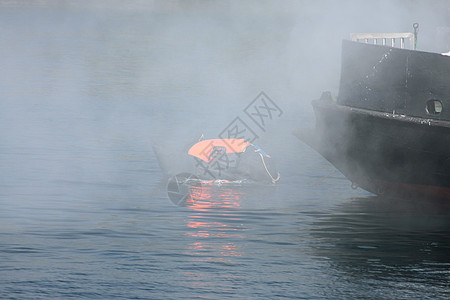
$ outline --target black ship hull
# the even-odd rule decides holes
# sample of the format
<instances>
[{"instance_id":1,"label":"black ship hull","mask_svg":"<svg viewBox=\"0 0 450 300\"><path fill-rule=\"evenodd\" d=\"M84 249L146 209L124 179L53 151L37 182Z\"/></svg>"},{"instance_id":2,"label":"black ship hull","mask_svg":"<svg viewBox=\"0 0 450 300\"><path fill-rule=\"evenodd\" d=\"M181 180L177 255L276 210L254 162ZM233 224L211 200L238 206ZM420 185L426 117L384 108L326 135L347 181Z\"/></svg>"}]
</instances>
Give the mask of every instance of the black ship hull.
<instances>
[{"instance_id":1,"label":"black ship hull","mask_svg":"<svg viewBox=\"0 0 450 300\"><path fill-rule=\"evenodd\" d=\"M353 184L373 193L405 197L429 197L450 198L450 122L444 121L435 121L384 113L338 105L334 103L318 100L314 104L317 121L315 129L295 132L298 137L318 152L344 174Z\"/></svg>"},{"instance_id":2,"label":"black ship hull","mask_svg":"<svg viewBox=\"0 0 450 300\"><path fill-rule=\"evenodd\" d=\"M381 52L393 53L393 48L367 45L356 45L344 44L340 92L336 103L326 92L321 99L312 102L316 117L316 129L295 132L298 137L317 151L345 175L353 184L373 193L404 197L415 197L450 198L450 123L446 107L450 108L448 87L442 83L445 77L450 86L450 74L445 73L444 66L449 67L449 58L434 54L430 57L438 62L442 58L441 64L435 67L438 73L422 73L434 67L429 65L430 53L395 49L395 59L384 65L375 63L377 73L371 78L365 73L372 74L375 67L370 68L370 64L362 68L353 63L355 56L360 58L364 51L374 61L387 56ZM416 79L425 75L436 76L422 81ZM405 63L404 69L398 63L398 58ZM384 75L389 75L388 80L383 80Z\"/></svg>"}]
</instances>

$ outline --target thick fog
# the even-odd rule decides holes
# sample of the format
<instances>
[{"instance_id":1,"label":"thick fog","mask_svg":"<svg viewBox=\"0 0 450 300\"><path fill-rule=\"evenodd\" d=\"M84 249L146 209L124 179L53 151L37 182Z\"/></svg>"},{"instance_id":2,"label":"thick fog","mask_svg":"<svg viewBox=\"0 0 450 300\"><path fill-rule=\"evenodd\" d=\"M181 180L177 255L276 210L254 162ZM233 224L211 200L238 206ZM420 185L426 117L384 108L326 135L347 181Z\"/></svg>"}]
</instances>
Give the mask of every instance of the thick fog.
<instances>
[{"instance_id":1,"label":"thick fog","mask_svg":"<svg viewBox=\"0 0 450 300\"><path fill-rule=\"evenodd\" d=\"M37 149L60 157L51 167L44 167L41 161L24 157L11 164L9 156L3 153L3 175L5 182L22 174L22 166L29 168L28 177L68 177L88 181L93 178L91 174L103 170L107 180L116 180L117 162L109 150L120 144L123 150L140 148L143 160L152 160L151 144L156 141L181 144L201 134L214 139L235 117L245 118L244 109L262 90L282 109L283 115L273 120L264 131L256 128L261 146L282 155L282 146L298 147L299 143L291 134L293 129L313 126L314 118L310 102L326 90L336 94L339 90L341 41L349 38L351 33L368 32L412 32L412 23L420 23L418 50L442 52L450 50L449 1L124 1L0 1L0 59L1 65L0 140L4 148L16 147L32 153ZM100 147L99 157L111 157L92 168L89 158L68 153L67 148L83 150Z\"/></svg>"}]
</instances>

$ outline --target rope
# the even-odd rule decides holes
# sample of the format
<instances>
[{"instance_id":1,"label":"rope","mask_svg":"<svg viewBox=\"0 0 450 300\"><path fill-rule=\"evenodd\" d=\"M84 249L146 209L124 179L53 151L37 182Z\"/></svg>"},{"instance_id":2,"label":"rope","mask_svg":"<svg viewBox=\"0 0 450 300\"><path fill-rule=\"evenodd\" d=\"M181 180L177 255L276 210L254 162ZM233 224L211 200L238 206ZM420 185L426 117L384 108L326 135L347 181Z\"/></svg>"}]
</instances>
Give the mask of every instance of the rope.
<instances>
[{"instance_id":1,"label":"rope","mask_svg":"<svg viewBox=\"0 0 450 300\"><path fill-rule=\"evenodd\" d=\"M277 177L278 178L274 179L267 167L265 162L264 157L258 150L255 150L256 153L257 151L260 156L265 169L267 173L271 179L273 184L274 184L278 181L280 180L280 173L277 172Z\"/></svg>"},{"instance_id":2,"label":"rope","mask_svg":"<svg viewBox=\"0 0 450 300\"><path fill-rule=\"evenodd\" d=\"M316 186L323 181L329 177L337 171L337 169L335 169L332 171L327 175L321 178L314 183L310 185L309 186L309 187L313 187Z\"/></svg>"}]
</instances>

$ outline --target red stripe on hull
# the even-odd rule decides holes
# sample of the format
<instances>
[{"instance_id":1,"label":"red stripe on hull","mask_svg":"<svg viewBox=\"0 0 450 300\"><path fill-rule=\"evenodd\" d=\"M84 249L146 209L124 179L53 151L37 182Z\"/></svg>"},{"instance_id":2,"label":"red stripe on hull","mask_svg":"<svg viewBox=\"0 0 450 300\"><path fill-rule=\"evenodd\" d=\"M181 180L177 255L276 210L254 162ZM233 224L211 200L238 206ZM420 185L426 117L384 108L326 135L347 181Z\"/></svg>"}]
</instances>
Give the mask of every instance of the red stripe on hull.
<instances>
[{"instance_id":1,"label":"red stripe on hull","mask_svg":"<svg viewBox=\"0 0 450 300\"><path fill-rule=\"evenodd\" d=\"M379 195L398 197L402 198L423 199L429 200L430 199L443 199L450 200L450 188L424 185L393 182L389 182L378 180L365 180L360 184L356 181L352 181L357 183L360 187L373 193Z\"/></svg>"}]
</instances>

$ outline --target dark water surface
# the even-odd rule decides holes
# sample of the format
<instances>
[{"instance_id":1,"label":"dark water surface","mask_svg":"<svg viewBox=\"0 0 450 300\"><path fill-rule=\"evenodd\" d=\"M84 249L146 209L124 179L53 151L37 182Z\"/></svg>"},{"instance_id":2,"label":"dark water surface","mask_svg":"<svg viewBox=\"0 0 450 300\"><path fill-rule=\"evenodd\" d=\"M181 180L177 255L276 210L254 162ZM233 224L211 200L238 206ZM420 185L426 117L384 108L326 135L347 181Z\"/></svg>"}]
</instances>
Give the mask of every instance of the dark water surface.
<instances>
[{"instance_id":1,"label":"dark water surface","mask_svg":"<svg viewBox=\"0 0 450 300\"><path fill-rule=\"evenodd\" d=\"M113 299L220 299L297 298L320 299L442 299L450 297L450 206L446 204L384 199L350 187L350 183L322 158L291 135L292 129L312 126L314 119L308 102L325 88L334 89L338 78L323 74L324 63L340 57L339 48L312 51L302 42L308 38L296 12L273 4L270 15L263 9L215 4L211 7L180 8L164 5L149 9L144 6L110 7L101 3L85 7L70 5L17 5L4 1L0 10L0 299L62 299L66 298ZM151 147L153 143L163 143L171 151L199 132L212 139L237 116L246 119L242 109L264 90L283 110L283 116L272 120L265 130L253 127L258 136L258 143L278 161L282 179L276 187L246 188L209 187L202 190L198 200L185 207L177 207L167 198L166 183ZM312 14L308 20L313 23L321 10L304 8L302 14ZM338 60L327 68L331 73L339 70ZM324 57L305 56L318 51L330 54Z\"/></svg>"}]
</instances>

